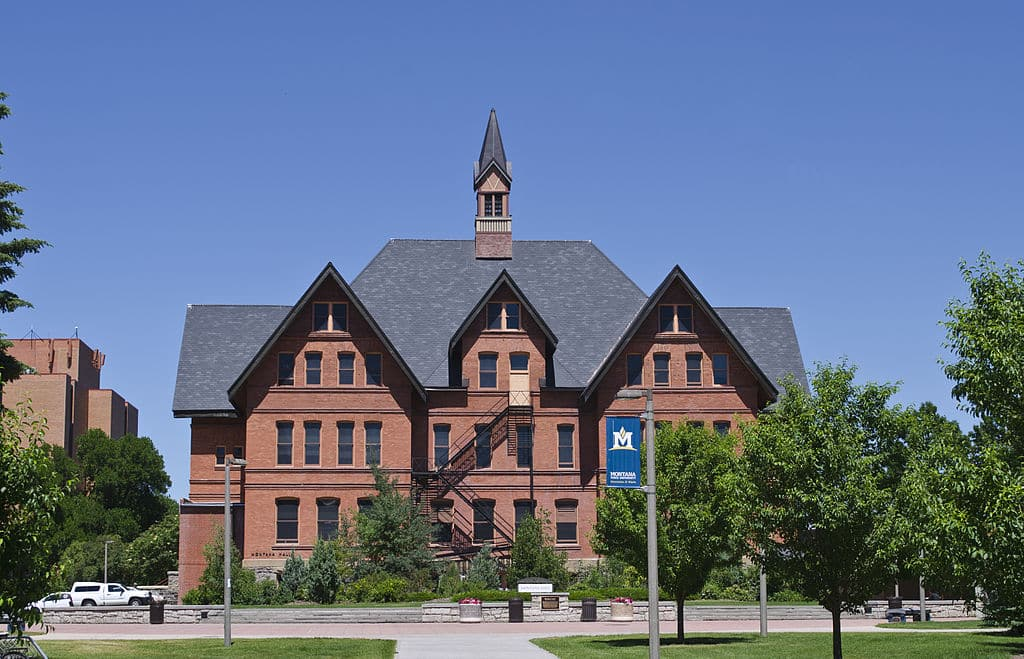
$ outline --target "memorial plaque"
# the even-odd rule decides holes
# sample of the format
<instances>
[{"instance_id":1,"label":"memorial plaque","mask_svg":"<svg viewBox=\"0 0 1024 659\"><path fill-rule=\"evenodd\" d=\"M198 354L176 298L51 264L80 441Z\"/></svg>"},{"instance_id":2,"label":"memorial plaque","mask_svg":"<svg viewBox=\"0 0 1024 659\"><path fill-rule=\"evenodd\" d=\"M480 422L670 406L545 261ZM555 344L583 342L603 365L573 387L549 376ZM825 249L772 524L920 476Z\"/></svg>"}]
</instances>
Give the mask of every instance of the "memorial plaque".
<instances>
[{"instance_id":1,"label":"memorial plaque","mask_svg":"<svg viewBox=\"0 0 1024 659\"><path fill-rule=\"evenodd\" d=\"M557 596L541 596L541 610L559 610L559 602L560 598Z\"/></svg>"}]
</instances>

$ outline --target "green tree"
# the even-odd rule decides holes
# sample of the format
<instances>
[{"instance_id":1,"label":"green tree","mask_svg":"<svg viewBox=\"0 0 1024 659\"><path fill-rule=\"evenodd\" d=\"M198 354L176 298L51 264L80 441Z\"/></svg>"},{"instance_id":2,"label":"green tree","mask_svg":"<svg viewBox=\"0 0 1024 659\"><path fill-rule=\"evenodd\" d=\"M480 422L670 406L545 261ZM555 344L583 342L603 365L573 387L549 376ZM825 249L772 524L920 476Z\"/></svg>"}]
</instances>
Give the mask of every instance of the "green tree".
<instances>
[{"instance_id":1,"label":"green tree","mask_svg":"<svg viewBox=\"0 0 1024 659\"><path fill-rule=\"evenodd\" d=\"M979 418L984 430L979 439L1003 443L1012 450L1012 459L1019 463L1024 457L1024 342L1021 338L1024 334L1024 260L999 268L987 253L982 253L976 266L961 261L960 268L970 293L969 300L951 300L947 308L945 347L953 353L955 359L945 364L945 373L954 383L952 392L962 408Z\"/></svg>"},{"instance_id":2,"label":"green tree","mask_svg":"<svg viewBox=\"0 0 1024 659\"><path fill-rule=\"evenodd\" d=\"M289 599L298 599L306 579L307 569L306 564L302 557L292 550L284 566L281 578L281 587Z\"/></svg>"},{"instance_id":3,"label":"green tree","mask_svg":"<svg viewBox=\"0 0 1024 659\"><path fill-rule=\"evenodd\" d=\"M85 537L99 533L117 534L127 541L132 540L177 507L166 495L171 482L162 458L150 438L126 435L114 440L100 430L93 428L79 437L76 443L76 460L80 467L82 496L95 503L84 505L80 511L68 509L65 516L74 523L80 524L81 535ZM75 500L75 506L82 502Z\"/></svg>"},{"instance_id":4,"label":"green tree","mask_svg":"<svg viewBox=\"0 0 1024 659\"><path fill-rule=\"evenodd\" d=\"M58 573L52 584L53 590L68 590L75 581L104 581L104 551L105 541L111 541L107 546L108 580L114 582L131 582L131 576L127 568L126 553L127 547L117 535L107 536L102 535L91 539L74 541L61 552Z\"/></svg>"},{"instance_id":5,"label":"green tree","mask_svg":"<svg viewBox=\"0 0 1024 659\"><path fill-rule=\"evenodd\" d=\"M538 515L527 515L521 522L516 530L515 539L511 551L511 559L508 577L508 584L510 588L523 578L534 577L549 579L559 590L567 588L570 577L566 564L566 554L555 550L550 530L549 516L545 510L538 510Z\"/></svg>"},{"instance_id":6,"label":"green tree","mask_svg":"<svg viewBox=\"0 0 1024 659\"><path fill-rule=\"evenodd\" d=\"M45 241L23 237L0 242L0 286L16 276L15 269L21 266L22 259L25 255L37 253L44 247L49 245ZM24 188L10 181L0 180L0 235L28 228L21 221L24 211L10 198L16 194L22 192ZM16 379L22 374L24 366L6 352L13 345L0 334L0 387L6 382ZM0 312L9 313L19 308L33 306L11 291L0 288ZM7 118L10 114L10 108L3 102L8 96L0 91L0 120ZM0 155L4 154L1 145Z\"/></svg>"},{"instance_id":7,"label":"green tree","mask_svg":"<svg viewBox=\"0 0 1024 659\"><path fill-rule=\"evenodd\" d=\"M224 555L223 526L218 526L214 530L210 541L204 546L203 553L206 564L200 578L198 586L188 594L194 600L187 603L216 604L224 604ZM231 549L231 569L233 576L242 570L240 553L236 545L232 542Z\"/></svg>"},{"instance_id":8,"label":"green tree","mask_svg":"<svg viewBox=\"0 0 1024 659\"><path fill-rule=\"evenodd\" d=\"M126 579L132 583L150 585L162 583L167 577L168 571L177 569L178 563L179 533L179 514L175 511L166 515L133 540L127 547L125 557Z\"/></svg>"},{"instance_id":9,"label":"green tree","mask_svg":"<svg viewBox=\"0 0 1024 659\"><path fill-rule=\"evenodd\" d=\"M381 571L410 578L425 571L429 566L433 557L429 549L431 530L428 521L421 515L412 499L398 491L396 481L389 479L383 471L374 466L375 495L369 508L356 514L356 532L364 564L368 571Z\"/></svg>"},{"instance_id":10,"label":"green tree","mask_svg":"<svg viewBox=\"0 0 1024 659\"><path fill-rule=\"evenodd\" d=\"M659 586L674 595L677 605L677 638L684 639L684 608L686 598L699 592L713 568L735 562L742 553L744 545L741 533L742 511L742 490L738 466L736 438L682 423L659 428L655 441L656 457ZM639 490L607 489L597 501L597 518L593 540L595 550L629 564L644 575L647 569L647 524L646 495Z\"/></svg>"},{"instance_id":11,"label":"green tree","mask_svg":"<svg viewBox=\"0 0 1024 659\"><path fill-rule=\"evenodd\" d=\"M24 612L25 606L46 594L46 588L55 568L50 558L50 546L57 523L57 510L70 485L61 481L43 441L45 422L31 416L25 405L14 409L0 410L0 527L0 613L14 619L23 618L32 623L39 620L38 614Z\"/></svg>"},{"instance_id":12,"label":"green tree","mask_svg":"<svg viewBox=\"0 0 1024 659\"><path fill-rule=\"evenodd\" d=\"M790 378L777 405L761 414L757 423L745 427L743 457L746 479L751 488L746 515L749 525L749 535L759 552L753 556L765 565L769 574L793 584L797 590L818 600L833 616L833 657L842 657L840 614L862 604L895 576L904 551L899 531L904 528L900 512L894 504L901 475L892 473L891 466L900 464L904 453L899 410L887 406L896 387L883 384L854 385L855 368L844 364L819 366L812 378L813 393L806 392Z\"/></svg>"},{"instance_id":13,"label":"green tree","mask_svg":"<svg viewBox=\"0 0 1024 659\"><path fill-rule=\"evenodd\" d=\"M321 540L318 537L309 561L306 577L307 588L311 599L319 603L330 603L334 601L341 583L337 567L334 542Z\"/></svg>"},{"instance_id":14,"label":"green tree","mask_svg":"<svg viewBox=\"0 0 1024 659\"><path fill-rule=\"evenodd\" d=\"M481 590L496 589L500 587L500 567L492 555L492 548L489 543L485 543L471 561L464 584L464 590Z\"/></svg>"}]
</instances>

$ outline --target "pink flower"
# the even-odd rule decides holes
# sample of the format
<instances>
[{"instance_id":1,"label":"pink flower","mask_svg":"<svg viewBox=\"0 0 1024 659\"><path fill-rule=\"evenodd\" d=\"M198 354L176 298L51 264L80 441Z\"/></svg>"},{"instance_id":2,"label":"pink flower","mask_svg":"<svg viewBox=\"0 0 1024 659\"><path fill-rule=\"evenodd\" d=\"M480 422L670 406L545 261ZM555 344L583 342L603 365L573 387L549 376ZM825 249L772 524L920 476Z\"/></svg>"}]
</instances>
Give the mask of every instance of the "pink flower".
<instances>
[{"instance_id":1,"label":"pink flower","mask_svg":"<svg viewBox=\"0 0 1024 659\"><path fill-rule=\"evenodd\" d=\"M615 597L610 600L613 603L625 603L632 604L633 600L628 597Z\"/></svg>"},{"instance_id":2,"label":"pink flower","mask_svg":"<svg viewBox=\"0 0 1024 659\"><path fill-rule=\"evenodd\" d=\"M475 598L469 597L471 598L465 598L459 601L459 604L481 604L481 600Z\"/></svg>"}]
</instances>

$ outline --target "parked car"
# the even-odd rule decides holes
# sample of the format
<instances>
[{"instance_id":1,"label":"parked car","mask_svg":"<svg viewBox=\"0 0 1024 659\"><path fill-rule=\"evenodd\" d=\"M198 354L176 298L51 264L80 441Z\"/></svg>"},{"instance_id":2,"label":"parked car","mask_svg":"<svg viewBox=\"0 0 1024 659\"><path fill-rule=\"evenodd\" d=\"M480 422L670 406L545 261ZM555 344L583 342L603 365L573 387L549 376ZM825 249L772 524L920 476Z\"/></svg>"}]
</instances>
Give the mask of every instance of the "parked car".
<instances>
[{"instance_id":1,"label":"parked car","mask_svg":"<svg viewBox=\"0 0 1024 659\"><path fill-rule=\"evenodd\" d=\"M43 598L30 604L29 607L41 610L46 610L60 608L68 608L72 606L71 594L65 591L48 594Z\"/></svg>"},{"instance_id":2,"label":"parked car","mask_svg":"<svg viewBox=\"0 0 1024 659\"><path fill-rule=\"evenodd\" d=\"M70 593L73 606L122 606L127 605L136 606L147 604L151 601L151 594L146 591L116 583L82 582L74 582Z\"/></svg>"}]
</instances>

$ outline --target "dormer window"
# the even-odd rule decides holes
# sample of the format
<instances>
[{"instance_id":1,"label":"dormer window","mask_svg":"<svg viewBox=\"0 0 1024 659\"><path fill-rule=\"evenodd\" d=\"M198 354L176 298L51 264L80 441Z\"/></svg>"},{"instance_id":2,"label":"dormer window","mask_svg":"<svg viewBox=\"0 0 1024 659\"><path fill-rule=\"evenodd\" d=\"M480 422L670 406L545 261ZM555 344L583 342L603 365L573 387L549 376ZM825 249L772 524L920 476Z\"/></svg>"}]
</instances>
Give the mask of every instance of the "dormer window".
<instances>
[{"instance_id":1,"label":"dormer window","mask_svg":"<svg viewBox=\"0 0 1024 659\"><path fill-rule=\"evenodd\" d=\"M325 303L313 303L313 332L328 331L347 331L347 303Z\"/></svg>"},{"instance_id":2,"label":"dormer window","mask_svg":"<svg viewBox=\"0 0 1024 659\"><path fill-rule=\"evenodd\" d=\"M520 313L520 307L519 303L513 302L493 302L487 304L486 330L521 330Z\"/></svg>"},{"instance_id":3,"label":"dormer window","mask_svg":"<svg viewBox=\"0 0 1024 659\"><path fill-rule=\"evenodd\" d=\"M659 332L664 333L693 333L693 320L692 305L659 305Z\"/></svg>"}]
</instances>

